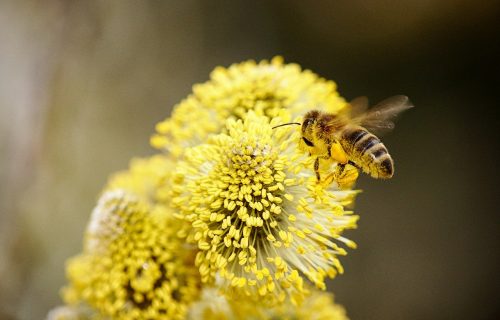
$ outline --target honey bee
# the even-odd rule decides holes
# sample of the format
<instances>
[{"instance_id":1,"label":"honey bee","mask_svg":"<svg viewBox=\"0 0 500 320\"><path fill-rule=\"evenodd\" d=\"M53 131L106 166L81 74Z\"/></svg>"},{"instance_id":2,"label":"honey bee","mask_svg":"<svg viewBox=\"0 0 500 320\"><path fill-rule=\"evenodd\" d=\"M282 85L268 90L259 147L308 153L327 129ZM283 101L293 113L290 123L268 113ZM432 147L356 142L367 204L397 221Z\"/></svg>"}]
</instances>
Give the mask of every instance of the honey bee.
<instances>
[{"instance_id":1,"label":"honey bee","mask_svg":"<svg viewBox=\"0 0 500 320\"><path fill-rule=\"evenodd\" d=\"M403 111L413 107L406 96L398 95L389 98L368 109L368 101L365 96L357 98L349 103L349 107L339 114L333 114L315 110L311 110L305 114L302 123L289 123L301 125L302 141L311 156L315 156L314 169L318 183L330 184L333 180L337 181L340 187L350 186L357 179L359 169L376 179L390 179L394 173L394 162L386 147L374 133L381 133L392 130L394 126L393 121L397 115ZM333 162L337 163L335 170L322 179L320 171L320 160L330 166Z\"/></svg>"}]
</instances>

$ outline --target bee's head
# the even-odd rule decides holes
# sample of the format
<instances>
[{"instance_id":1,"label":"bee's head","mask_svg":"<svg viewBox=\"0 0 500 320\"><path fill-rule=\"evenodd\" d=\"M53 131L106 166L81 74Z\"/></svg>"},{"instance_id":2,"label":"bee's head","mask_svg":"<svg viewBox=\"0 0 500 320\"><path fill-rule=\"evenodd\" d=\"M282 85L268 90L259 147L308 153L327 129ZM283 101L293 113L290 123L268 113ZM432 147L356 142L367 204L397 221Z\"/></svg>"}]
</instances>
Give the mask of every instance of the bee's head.
<instances>
[{"instance_id":1,"label":"bee's head","mask_svg":"<svg viewBox=\"0 0 500 320\"><path fill-rule=\"evenodd\" d=\"M318 120L318 118L320 114L320 112L316 110L312 110L312 111L307 112L304 117L301 129L302 129L302 138L304 142L307 146L312 147L314 146L314 127Z\"/></svg>"}]
</instances>

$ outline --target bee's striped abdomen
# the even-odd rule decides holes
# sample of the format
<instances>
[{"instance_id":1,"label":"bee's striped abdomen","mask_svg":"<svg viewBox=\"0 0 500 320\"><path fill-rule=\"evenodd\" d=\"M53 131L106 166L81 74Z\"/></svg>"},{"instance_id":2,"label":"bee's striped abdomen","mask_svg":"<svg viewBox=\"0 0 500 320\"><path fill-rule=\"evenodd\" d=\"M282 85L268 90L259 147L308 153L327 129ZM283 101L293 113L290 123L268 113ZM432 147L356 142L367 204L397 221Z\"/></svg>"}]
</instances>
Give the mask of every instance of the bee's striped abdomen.
<instances>
[{"instance_id":1,"label":"bee's striped abdomen","mask_svg":"<svg viewBox=\"0 0 500 320\"><path fill-rule=\"evenodd\" d=\"M380 143L371 149L367 150L366 156L371 158L373 165L374 169L377 173L377 176L374 175L374 172L371 172L371 175L378 178L391 178L394 172L394 166L393 161L387 149L382 142L378 142Z\"/></svg>"},{"instance_id":2,"label":"bee's striped abdomen","mask_svg":"<svg viewBox=\"0 0 500 320\"><path fill-rule=\"evenodd\" d=\"M354 127L344 130L341 141L345 152L350 156L351 160L365 172L370 174L373 178L391 178L394 172L393 160L389 154L387 149L381 141L377 137L361 127Z\"/></svg>"},{"instance_id":3,"label":"bee's striped abdomen","mask_svg":"<svg viewBox=\"0 0 500 320\"><path fill-rule=\"evenodd\" d=\"M351 155L354 153L354 149L357 142L363 139L369 133L365 130L357 127L352 127L354 128L348 128L343 131L342 136L341 143L343 147L347 154Z\"/></svg>"}]
</instances>

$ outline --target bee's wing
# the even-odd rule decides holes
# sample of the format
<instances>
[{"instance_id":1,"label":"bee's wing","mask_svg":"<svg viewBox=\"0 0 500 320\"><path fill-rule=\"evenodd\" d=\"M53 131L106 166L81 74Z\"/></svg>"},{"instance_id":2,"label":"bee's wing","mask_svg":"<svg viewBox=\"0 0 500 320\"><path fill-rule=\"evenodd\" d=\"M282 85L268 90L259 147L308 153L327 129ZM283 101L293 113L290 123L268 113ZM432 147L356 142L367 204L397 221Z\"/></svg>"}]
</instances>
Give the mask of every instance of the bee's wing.
<instances>
[{"instance_id":1,"label":"bee's wing","mask_svg":"<svg viewBox=\"0 0 500 320\"><path fill-rule=\"evenodd\" d=\"M368 130L372 132L381 134L391 130L394 128L394 119L402 112L413 107L407 96L402 95L398 95L386 99L377 104L366 112L358 115L351 119L351 122L364 127Z\"/></svg>"},{"instance_id":2,"label":"bee's wing","mask_svg":"<svg viewBox=\"0 0 500 320\"><path fill-rule=\"evenodd\" d=\"M344 109L344 115L351 119L356 118L363 114L367 111L369 105L368 102L368 98L365 96L361 96L355 98L349 102L349 106L348 107Z\"/></svg>"}]
</instances>

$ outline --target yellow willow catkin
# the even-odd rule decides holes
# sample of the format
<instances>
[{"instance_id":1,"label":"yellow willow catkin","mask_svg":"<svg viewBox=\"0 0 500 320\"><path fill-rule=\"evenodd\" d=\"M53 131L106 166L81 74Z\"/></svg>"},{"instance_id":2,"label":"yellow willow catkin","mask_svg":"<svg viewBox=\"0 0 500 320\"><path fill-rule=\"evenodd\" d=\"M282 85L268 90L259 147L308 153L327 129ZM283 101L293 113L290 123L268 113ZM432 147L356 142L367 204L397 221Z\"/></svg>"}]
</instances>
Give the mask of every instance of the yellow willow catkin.
<instances>
[{"instance_id":1,"label":"yellow willow catkin","mask_svg":"<svg viewBox=\"0 0 500 320\"><path fill-rule=\"evenodd\" d=\"M274 124L290 120L285 110L270 122L268 118L250 111L244 120L227 120L226 133L212 136L207 143L186 150L183 160L176 167L172 187L174 191L172 203L179 210L177 217L189 222L187 242L197 244L199 251L195 260L204 283L213 283L218 276L221 289L229 296L264 301L270 305L281 303L287 298L296 303L300 302L307 293L303 280L309 280L319 288L325 289L325 278L344 272L337 257L347 253L339 244L355 247L354 243L341 236L343 230L355 228L358 217L343 208L353 200L356 191L325 189L317 184L310 157L298 150L296 143L300 136L298 132L291 130L276 131L271 128Z\"/></svg>"}]
</instances>

